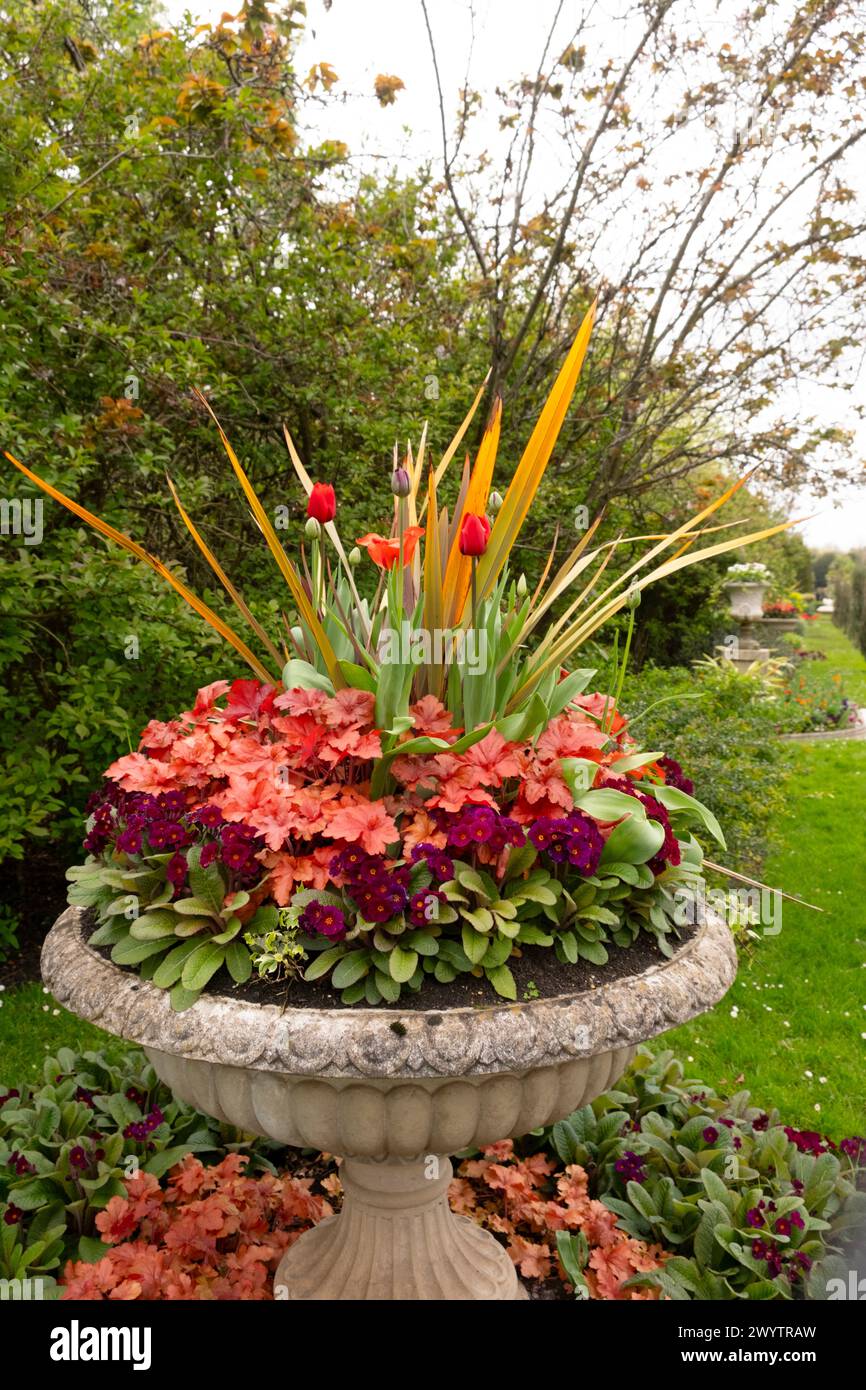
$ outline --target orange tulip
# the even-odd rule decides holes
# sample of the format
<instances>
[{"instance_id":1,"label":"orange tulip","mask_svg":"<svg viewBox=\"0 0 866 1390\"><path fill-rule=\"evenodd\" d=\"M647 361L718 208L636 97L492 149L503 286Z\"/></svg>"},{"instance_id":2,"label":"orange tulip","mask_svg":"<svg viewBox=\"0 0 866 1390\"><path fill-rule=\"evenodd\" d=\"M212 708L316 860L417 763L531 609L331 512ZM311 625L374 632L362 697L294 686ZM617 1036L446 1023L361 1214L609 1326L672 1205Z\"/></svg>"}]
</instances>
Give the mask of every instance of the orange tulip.
<instances>
[{"instance_id":1,"label":"orange tulip","mask_svg":"<svg viewBox=\"0 0 866 1390\"><path fill-rule=\"evenodd\" d=\"M400 550L398 537L387 538L371 532L358 540L357 544L365 548L372 561L381 568L390 571L398 562ZM406 529L403 535L402 565L406 566L411 562L420 536L424 534L424 527L413 526Z\"/></svg>"}]
</instances>

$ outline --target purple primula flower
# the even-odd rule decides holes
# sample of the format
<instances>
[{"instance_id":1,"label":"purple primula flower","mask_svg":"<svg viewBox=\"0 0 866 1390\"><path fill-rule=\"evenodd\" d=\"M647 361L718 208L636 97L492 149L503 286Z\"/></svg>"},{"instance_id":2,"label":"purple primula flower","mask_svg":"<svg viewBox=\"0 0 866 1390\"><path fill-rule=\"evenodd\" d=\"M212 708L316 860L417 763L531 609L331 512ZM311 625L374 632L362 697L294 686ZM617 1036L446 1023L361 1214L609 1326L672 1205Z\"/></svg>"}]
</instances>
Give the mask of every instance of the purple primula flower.
<instances>
[{"instance_id":1,"label":"purple primula flower","mask_svg":"<svg viewBox=\"0 0 866 1390\"><path fill-rule=\"evenodd\" d=\"M789 1126L784 1126L785 1133L790 1141L794 1143L799 1152L811 1154L817 1156L827 1152L832 1145L822 1141L822 1136L814 1131L799 1131Z\"/></svg>"},{"instance_id":2,"label":"purple primula flower","mask_svg":"<svg viewBox=\"0 0 866 1390\"><path fill-rule=\"evenodd\" d=\"M424 927L437 920L439 904L448 903L445 894L440 891L428 888L413 894L409 901L409 919L415 927Z\"/></svg>"},{"instance_id":3,"label":"purple primula flower","mask_svg":"<svg viewBox=\"0 0 866 1390\"><path fill-rule=\"evenodd\" d=\"M621 1177L624 1183L634 1181L640 1184L646 1181L646 1175L644 1170L645 1160L630 1150L626 1150L620 1158L615 1161L614 1168L615 1172Z\"/></svg>"},{"instance_id":4,"label":"purple primula flower","mask_svg":"<svg viewBox=\"0 0 866 1390\"><path fill-rule=\"evenodd\" d=\"M674 759L668 756L662 756L658 761L658 765L663 771L665 775L665 783L690 795L694 793L694 785L691 779L686 777L680 764Z\"/></svg>"},{"instance_id":5,"label":"purple primula flower","mask_svg":"<svg viewBox=\"0 0 866 1390\"><path fill-rule=\"evenodd\" d=\"M142 832L140 828L129 826L116 837L116 848L127 854L136 855L141 852L142 842Z\"/></svg>"},{"instance_id":6,"label":"purple primula flower","mask_svg":"<svg viewBox=\"0 0 866 1390\"><path fill-rule=\"evenodd\" d=\"M591 876L597 868L604 846L604 839L595 822L580 811L575 811L561 818L541 817L528 831L529 842L541 853L546 854L554 864L567 862L584 876Z\"/></svg>"},{"instance_id":7,"label":"purple primula flower","mask_svg":"<svg viewBox=\"0 0 866 1390\"><path fill-rule=\"evenodd\" d=\"M300 925L310 935L320 934L331 940L341 940L346 934L346 921L342 910L316 899L307 904L300 917Z\"/></svg>"},{"instance_id":8,"label":"purple primula flower","mask_svg":"<svg viewBox=\"0 0 866 1390\"><path fill-rule=\"evenodd\" d=\"M186 859L182 853L176 852L166 865L165 871L168 881L177 889L183 887L186 882L188 869Z\"/></svg>"}]
</instances>

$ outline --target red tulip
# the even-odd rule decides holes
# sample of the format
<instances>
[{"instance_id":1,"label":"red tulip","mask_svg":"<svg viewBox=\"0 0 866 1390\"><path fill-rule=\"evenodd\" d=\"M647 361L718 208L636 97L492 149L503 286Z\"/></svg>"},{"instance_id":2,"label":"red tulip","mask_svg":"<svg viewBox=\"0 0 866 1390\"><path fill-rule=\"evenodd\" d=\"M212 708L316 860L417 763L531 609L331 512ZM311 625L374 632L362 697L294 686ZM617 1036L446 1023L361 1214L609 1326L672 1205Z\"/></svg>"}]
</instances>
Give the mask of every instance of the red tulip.
<instances>
[{"instance_id":1,"label":"red tulip","mask_svg":"<svg viewBox=\"0 0 866 1390\"><path fill-rule=\"evenodd\" d=\"M468 513L464 515L459 538L459 549L461 554L465 556L476 557L483 555L486 550L492 526L485 516Z\"/></svg>"},{"instance_id":2,"label":"red tulip","mask_svg":"<svg viewBox=\"0 0 866 1390\"><path fill-rule=\"evenodd\" d=\"M317 521L323 525L333 520L336 512L336 499L333 486L329 484L315 483L308 500L307 516Z\"/></svg>"}]
</instances>

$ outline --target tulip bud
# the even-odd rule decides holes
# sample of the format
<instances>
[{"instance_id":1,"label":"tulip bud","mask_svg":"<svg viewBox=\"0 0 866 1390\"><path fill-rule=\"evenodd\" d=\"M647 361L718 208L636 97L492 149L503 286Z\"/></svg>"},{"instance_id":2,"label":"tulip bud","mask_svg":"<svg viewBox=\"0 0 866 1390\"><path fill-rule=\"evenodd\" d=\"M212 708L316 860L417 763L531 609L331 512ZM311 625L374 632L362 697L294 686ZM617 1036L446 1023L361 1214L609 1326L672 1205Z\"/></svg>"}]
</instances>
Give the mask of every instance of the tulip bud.
<instances>
[{"instance_id":1,"label":"tulip bud","mask_svg":"<svg viewBox=\"0 0 866 1390\"><path fill-rule=\"evenodd\" d=\"M504 500L501 494L497 490L490 493L488 500L488 509L492 515L496 515L502 507Z\"/></svg>"},{"instance_id":2,"label":"tulip bud","mask_svg":"<svg viewBox=\"0 0 866 1390\"><path fill-rule=\"evenodd\" d=\"M322 528L320 523L316 518L311 516L308 519L305 525L305 533L308 538L312 540L317 540L321 538L322 532Z\"/></svg>"},{"instance_id":3,"label":"tulip bud","mask_svg":"<svg viewBox=\"0 0 866 1390\"><path fill-rule=\"evenodd\" d=\"M347 558L349 563L353 568L360 564L362 557L360 549L355 545L349 553Z\"/></svg>"},{"instance_id":4,"label":"tulip bud","mask_svg":"<svg viewBox=\"0 0 866 1390\"><path fill-rule=\"evenodd\" d=\"M410 476L404 467L399 467L394 470L391 480L391 489L394 495L400 498L403 498L409 495L411 488Z\"/></svg>"},{"instance_id":5,"label":"tulip bud","mask_svg":"<svg viewBox=\"0 0 866 1390\"><path fill-rule=\"evenodd\" d=\"M333 520L336 512L336 499L333 486L329 484L315 483L308 500L307 513L308 517L323 525Z\"/></svg>"},{"instance_id":6,"label":"tulip bud","mask_svg":"<svg viewBox=\"0 0 866 1390\"><path fill-rule=\"evenodd\" d=\"M525 574L521 573L516 584L516 592L518 597L523 598L527 594L528 586Z\"/></svg>"},{"instance_id":7,"label":"tulip bud","mask_svg":"<svg viewBox=\"0 0 866 1390\"><path fill-rule=\"evenodd\" d=\"M490 523L485 516L468 513L463 518L459 538L459 550L462 555L472 557L479 557L485 553L491 529Z\"/></svg>"}]
</instances>

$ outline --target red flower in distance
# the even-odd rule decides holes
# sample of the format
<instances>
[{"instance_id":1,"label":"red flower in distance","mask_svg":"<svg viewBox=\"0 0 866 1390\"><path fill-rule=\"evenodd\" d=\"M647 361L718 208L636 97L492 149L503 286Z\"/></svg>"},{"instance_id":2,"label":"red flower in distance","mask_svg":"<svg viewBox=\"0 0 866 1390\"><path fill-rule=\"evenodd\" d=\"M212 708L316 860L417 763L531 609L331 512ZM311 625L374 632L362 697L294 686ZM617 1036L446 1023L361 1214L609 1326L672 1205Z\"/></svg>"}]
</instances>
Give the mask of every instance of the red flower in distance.
<instances>
[{"instance_id":1,"label":"red flower in distance","mask_svg":"<svg viewBox=\"0 0 866 1390\"><path fill-rule=\"evenodd\" d=\"M459 539L459 549L461 554L465 556L476 557L483 555L486 550L492 526L485 516L468 513L463 517Z\"/></svg>"},{"instance_id":2,"label":"red flower in distance","mask_svg":"<svg viewBox=\"0 0 866 1390\"><path fill-rule=\"evenodd\" d=\"M336 499L333 485L315 482L308 500L307 516L317 521L323 525L333 520L336 512Z\"/></svg>"}]
</instances>

